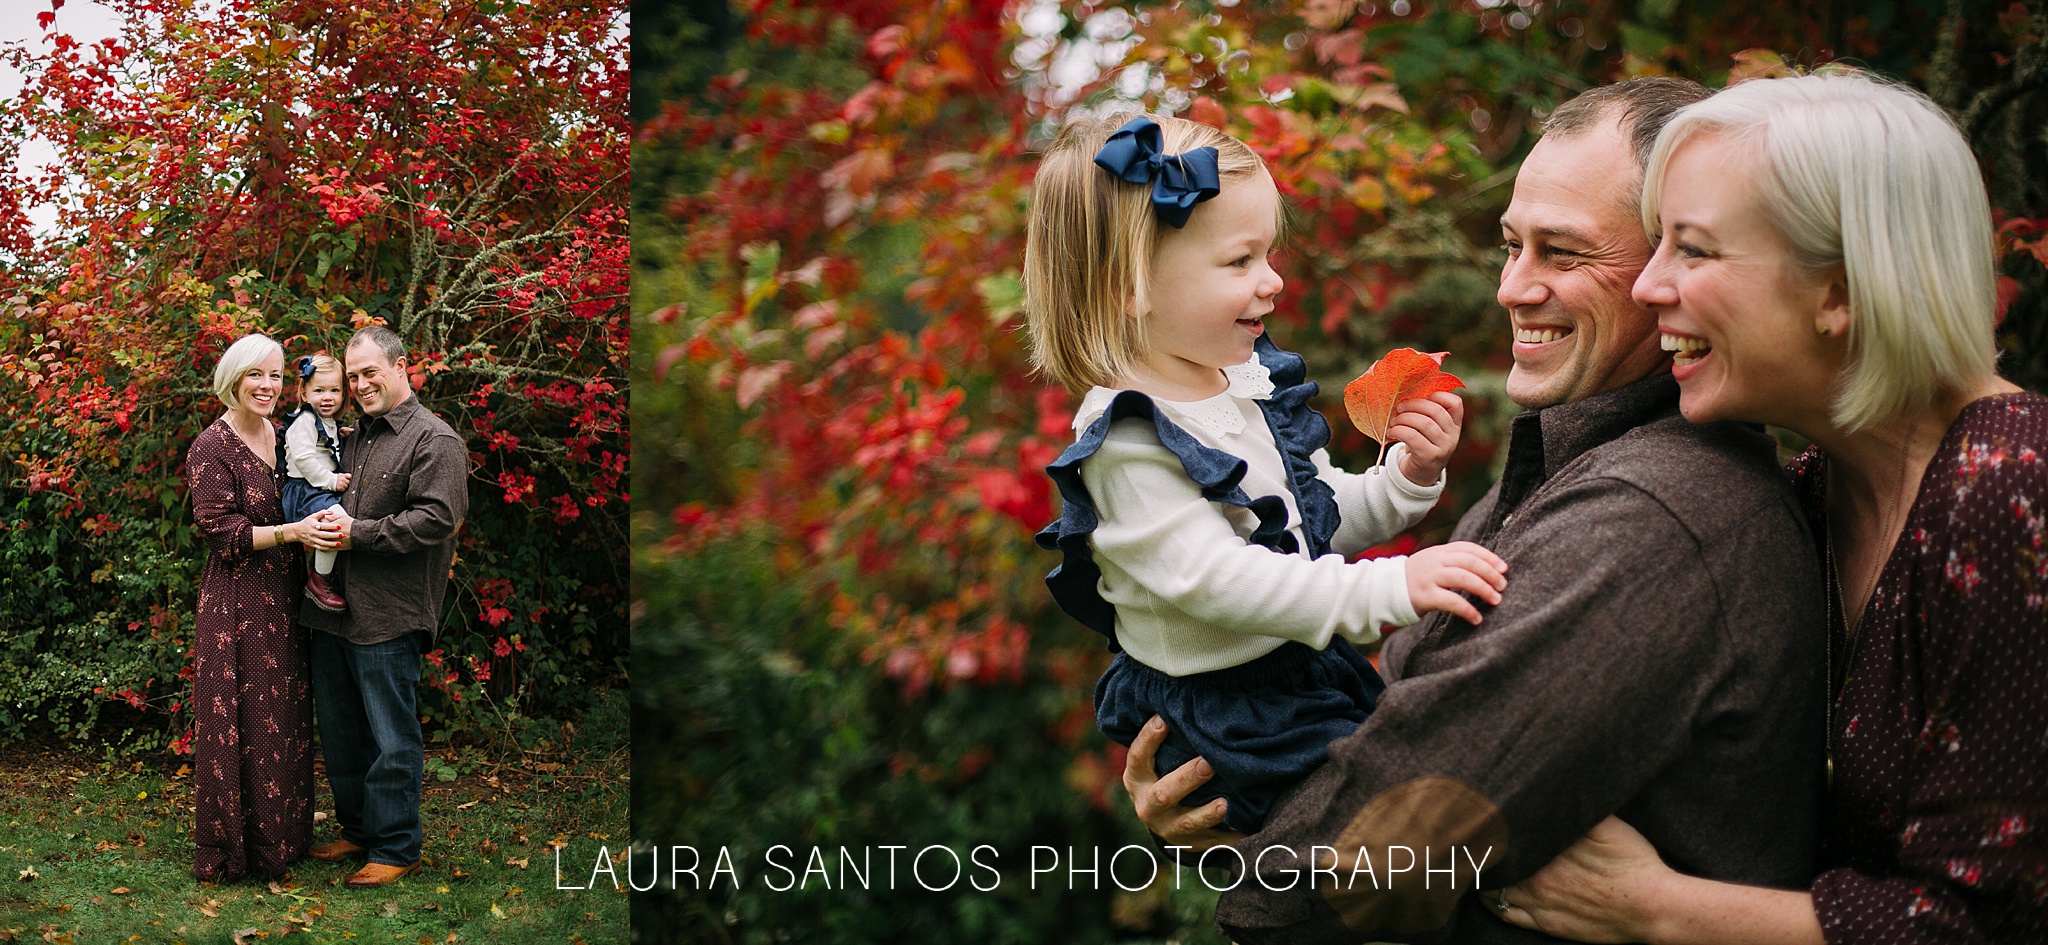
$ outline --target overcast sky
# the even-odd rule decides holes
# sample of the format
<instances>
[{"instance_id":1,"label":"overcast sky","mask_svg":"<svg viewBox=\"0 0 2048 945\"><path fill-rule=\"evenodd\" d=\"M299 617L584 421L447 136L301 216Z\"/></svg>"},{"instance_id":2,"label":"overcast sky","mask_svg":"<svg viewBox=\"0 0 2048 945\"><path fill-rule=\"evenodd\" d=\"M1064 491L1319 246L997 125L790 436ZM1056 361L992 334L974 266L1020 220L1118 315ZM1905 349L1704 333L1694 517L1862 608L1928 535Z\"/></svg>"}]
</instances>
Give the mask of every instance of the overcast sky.
<instances>
[{"instance_id":1,"label":"overcast sky","mask_svg":"<svg viewBox=\"0 0 2048 945\"><path fill-rule=\"evenodd\" d=\"M0 0L0 44L18 45L37 56L46 56L52 48L49 38L57 33L66 33L79 43L87 46L120 33L121 20L113 10L92 0L69 0L56 12L52 29L44 30L38 25L37 14L51 10L47 0ZM24 144L20 160L21 167L32 171L53 162L56 157L47 142L37 139ZM11 100L18 95L24 83L22 73L0 62L0 98ZM54 225L57 212L55 206L38 206L29 209L29 215L39 231L48 232Z\"/></svg>"}]
</instances>

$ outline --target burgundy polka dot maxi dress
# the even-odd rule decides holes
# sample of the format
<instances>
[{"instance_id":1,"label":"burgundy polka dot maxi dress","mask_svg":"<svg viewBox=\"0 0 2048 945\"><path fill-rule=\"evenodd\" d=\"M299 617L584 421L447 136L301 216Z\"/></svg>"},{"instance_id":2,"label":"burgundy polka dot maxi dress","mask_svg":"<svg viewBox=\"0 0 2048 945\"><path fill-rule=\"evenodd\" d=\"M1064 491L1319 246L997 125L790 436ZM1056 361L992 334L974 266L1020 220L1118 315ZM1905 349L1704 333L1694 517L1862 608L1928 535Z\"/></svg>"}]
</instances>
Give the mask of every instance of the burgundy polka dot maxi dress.
<instances>
[{"instance_id":1,"label":"burgundy polka dot maxi dress","mask_svg":"<svg viewBox=\"0 0 2048 945\"><path fill-rule=\"evenodd\" d=\"M1834 770L1823 837L1822 872L1813 886L1813 902L1829 943L2048 942L2048 397L2018 393L1984 398L1969 404L1947 432L1923 479L1900 540L1884 567L1855 639L1845 641L1838 614L1834 665L1843 682L1832 716ZM1811 450L1792 464L1818 535L1826 535L1819 513L1826 457Z\"/></svg>"},{"instance_id":2,"label":"burgundy polka dot maxi dress","mask_svg":"<svg viewBox=\"0 0 2048 945\"><path fill-rule=\"evenodd\" d=\"M194 708L195 876L204 881L229 882L248 874L275 878L304 853L312 842L312 712L305 632L295 625L302 584L300 547L294 543L254 552L251 542L255 529L284 523L279 490L272 468L249 450L223 419L201 432L188 453L186 475L195 517L208 551L201 580L196 625L197 666L191 703Z\"/></svg>"}]
</instances>

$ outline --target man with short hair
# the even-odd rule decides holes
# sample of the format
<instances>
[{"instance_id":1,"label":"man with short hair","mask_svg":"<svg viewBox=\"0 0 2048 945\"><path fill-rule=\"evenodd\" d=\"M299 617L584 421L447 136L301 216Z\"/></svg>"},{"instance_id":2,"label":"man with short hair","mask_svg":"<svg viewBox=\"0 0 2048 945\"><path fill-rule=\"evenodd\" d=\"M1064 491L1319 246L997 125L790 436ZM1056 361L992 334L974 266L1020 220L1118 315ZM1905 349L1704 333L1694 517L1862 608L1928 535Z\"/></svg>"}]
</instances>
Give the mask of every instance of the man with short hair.
<instances>
[{"instance_id":1,"label":"man with short hair","mask_svg":"<svg viewBox=\"0 0 2048 945\"><path fill-rule=\"evenodd\" d=\"M1218 903L1217 922L1236 942L1550 941L1503 922L1497 890L1529 876L1610 814L1635 826L1682 872L1747 883L1801 887L1812 877L1822 772L1825 632L1818 562L1769 437L1752 427L1685 422L1654 317L1629 297L1651 250L1638 213L1642 164L1663 121L1706 90L1678 79L1638 79L1594 90L1559 108L1520 170L1503 226L1509 253L1498 292L1515 336L1507 394L1526 411L1513 421L1503 478L1461 521L1452 539L1481 542L1508 561L1508 590L1479 627L1441 613L1390 637L1382 654L1389 687L1363 727L1329 746L1329 762L1276 805L1260 833L1237 842L1248 869ZM1197 842L1218 821L1215 805L1192 813L1169 806L1203 778L1193 763L1155 782L1150 772L1157 731L1133 749L1126 781L1146 822L1170 842Z\"/></svg>"},{"instance_id":2,"label":"man with short hair","mask_svg":"<svg viewBox=\"0 0 2048 945\"><path fill-rule=\"evenodd\" d=\"M302 607L300 622L311 629L313 691L327 774L335 797L341 840L312 848L308 855L332 862L363 854L369 862L345 881L352 887L380 886L418 870L423 839L419 807L425 753L415 699L421 655L437 634L458 529L467 512L468 452L461 438L413 394L403 342L389 329L375 325L355 333L345 350L344 369L364 418L344 444L343 468L352 477L339 506L324 516L342 528L336 577L346 584L349 607L342 613Z\"/></svg>"}]
</instances>

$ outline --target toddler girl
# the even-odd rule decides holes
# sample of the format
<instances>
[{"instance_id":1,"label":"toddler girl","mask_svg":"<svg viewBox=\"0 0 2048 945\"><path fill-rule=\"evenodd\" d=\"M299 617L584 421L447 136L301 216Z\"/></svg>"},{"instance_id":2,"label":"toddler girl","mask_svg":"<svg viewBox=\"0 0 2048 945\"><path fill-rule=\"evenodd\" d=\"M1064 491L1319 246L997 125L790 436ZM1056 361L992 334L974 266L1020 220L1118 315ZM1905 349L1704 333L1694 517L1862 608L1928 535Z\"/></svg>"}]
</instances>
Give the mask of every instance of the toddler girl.
<instances>
[{"instance_id":1,"label":"toddler girl","mask_svg":"<svg viewBox=\"0 0 2048 945\"><path fill-rule=\"evenodd\" d=\"M328 355L313 355L298 359L300 406L285 417L287 476L281 496L286 520L296 522L313 513L339 505L339 494L348 488L350 474L339 472L341 432L336 419L345 404L342 364ZM347 602L327 585L326 577L333 572L337 551L314 551L314 566L308 573L306 593L319 607L331 611L344 611Z\"/></svg>"},{"instance_id":2,"label":"toddler girl","mask_svg":"<svg viewBox=\"0 0 2048 945\"><path fill-rule=\"evenodd\" d=\"M1254 833L1275 799L1324 761L1326 744L1353 731L1373 709L1385 683L1351 645L1375 643L1381 626L1413 624L1421 611L1444 610L1477 624L1481 614L1460 592L1498 604L1506 565L1481 546L1460 541L1401 557L1348 562L1343 557L1386 540L1423 517L1442 492L1441 473L1460 432L1463 402L1450 393L1398 404L1386 464L1359 475L1333 468L1325 449L1330 427L1307 403L1316 392L1300 358L1275 347L1262 324L1283 284L1269 262L1282 223L1278 190L1256 153L1220 130L1177 118L1120 118L1070 122L1044 158L1036 180L1025 258L1026 310L1034 363L1048 377L1083 396L1074 420L1078 441L1047 469L1064 498L1063 517L1038 535L1039 544L1064 556L1046 580L1062 609L1108 637L1116 657L1094 692L1099 726L1126 747L1153 715L1163 716L1170 733L1157 758L1162 772L1200 754L1216 775L1184 801L1191 806L1226 797L1228 826Z\"/></svg>"}]
</instances>

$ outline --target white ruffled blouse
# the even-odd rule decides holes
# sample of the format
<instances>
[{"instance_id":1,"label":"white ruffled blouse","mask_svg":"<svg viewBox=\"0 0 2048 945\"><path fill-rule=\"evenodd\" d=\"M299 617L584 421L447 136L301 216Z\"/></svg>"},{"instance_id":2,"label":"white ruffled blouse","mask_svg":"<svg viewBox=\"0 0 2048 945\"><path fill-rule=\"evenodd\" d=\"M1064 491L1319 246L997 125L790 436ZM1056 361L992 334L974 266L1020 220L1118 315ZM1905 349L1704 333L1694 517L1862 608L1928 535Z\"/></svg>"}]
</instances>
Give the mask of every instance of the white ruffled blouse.
<instances>
[{"instance_id":1,"label":"white ruffled blouse","mask_svg":"<svg viewBox=\"0 0 2048 945\"><path fill-rule=\"evenodd\" d=\"M1097 590L1116 608L1118 641L1133 658L1170 675L1188 675L1247 663L1293 639L1321 649L1337 634L1359 645L1377 642L1382 625L1407 625L1418 619L1406 593L1404 557L1347 562L1344 557L1382 543L1420 519L1439 499L1444 483L1416 486L1398 472L1397 460L1406 447L1394 444L1383 464L1359 475L1336 469L1324 449L1312 454L1320 476L1334 491L1342 522L1331 541L1332 553L1311 560L1281 455L1258 401L1270 399L1275 387L1257 357L1224 369L1229 387L1214 397L1189 403L1153 399L1166 416L1203 444L1245 460L1248 469L1240 485L1251 496L1279 495L1288 511L1288 526L1302 552L1284 555L1246 541L1259 524L1251 510L1206 500L1147 420L1130 418L1114 422L1102 447L1080 467L1100 520L1090 540L1102 575ZM1098 386L1084 396L1073 422L1078 434L1102 415L1118 391Z\"/></svg>"}]
</instances>

